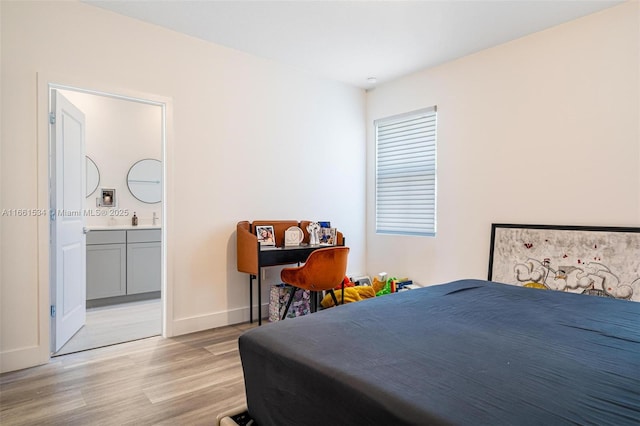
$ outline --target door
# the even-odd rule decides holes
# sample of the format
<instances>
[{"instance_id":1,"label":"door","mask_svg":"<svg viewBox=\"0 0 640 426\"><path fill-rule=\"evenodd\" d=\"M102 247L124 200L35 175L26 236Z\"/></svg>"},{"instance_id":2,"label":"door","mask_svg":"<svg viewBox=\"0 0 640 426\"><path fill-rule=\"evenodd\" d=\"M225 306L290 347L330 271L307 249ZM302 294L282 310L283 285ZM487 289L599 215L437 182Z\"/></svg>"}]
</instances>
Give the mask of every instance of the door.
<instances>
[{"instance_id":1,"label":"door","mask_svg":"<svg viewBox=\"0 0 640 426\"><path fill-rule=\"evenodd\" d=\"M56 352L85 324L86 310L86 244L84 211L85 189L85 115L57 91L52 89L51 94L52 111L55 115L51 118L50 177L51 217L50 227L51 237L51 269L52 303L52 351Z\"/></svg>"}]
</instances>

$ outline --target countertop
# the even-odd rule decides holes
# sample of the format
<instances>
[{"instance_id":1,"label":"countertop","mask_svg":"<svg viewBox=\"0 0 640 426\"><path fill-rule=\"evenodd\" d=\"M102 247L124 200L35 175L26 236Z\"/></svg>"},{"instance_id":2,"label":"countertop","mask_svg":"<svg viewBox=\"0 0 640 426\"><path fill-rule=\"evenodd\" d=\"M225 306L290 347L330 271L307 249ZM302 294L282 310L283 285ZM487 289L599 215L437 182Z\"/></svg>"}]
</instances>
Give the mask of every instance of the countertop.
<instances>
[{"instance_id":1,"label":"countertop","mask_svg":"<svg viewBox=\"0 0 640 426\"><path fill-rule=\"evenodd\" d=\"M141 229L146 230L157 229L161 229L161 225L140 225L136 226L128 225L111 225L113 226L105 225L99 225L97 226L89 226L86 228L90 231L119 230L134 230Z\"/></svg>"}]
</instances>

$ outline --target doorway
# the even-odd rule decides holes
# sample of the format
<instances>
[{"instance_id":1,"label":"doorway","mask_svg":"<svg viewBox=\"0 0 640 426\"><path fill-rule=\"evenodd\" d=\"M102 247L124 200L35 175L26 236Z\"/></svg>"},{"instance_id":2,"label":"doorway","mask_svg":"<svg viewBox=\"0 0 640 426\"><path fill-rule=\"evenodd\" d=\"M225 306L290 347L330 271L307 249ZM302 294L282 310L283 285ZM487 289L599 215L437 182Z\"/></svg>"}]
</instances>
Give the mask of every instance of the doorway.
<instances>
[{"instance_id":1,"label":"doorway","mask_svg":"<svg viewBox=\"0 0 640 426\"><path fill-rule=\"evenodd\" d=\"M163 192L165 128L165 104L161 102L50 84L50 97L56 93L65 97L83 113L86 119L85 142L84 202L82 213L84 219L86 284L85 300L86 320L67 342L56 341L57 336L53 331L56 319L52 317L51 356L55 356L161 335L163 326L164 229L162 225L165 211ZM51 275L51 300L55 300L57 279ZM53 179L51 193L59 183ZM55 247L50 246L50 254L55 255ZM56 232L52 224L52 234Z\"/></svg>"}]
</instances>

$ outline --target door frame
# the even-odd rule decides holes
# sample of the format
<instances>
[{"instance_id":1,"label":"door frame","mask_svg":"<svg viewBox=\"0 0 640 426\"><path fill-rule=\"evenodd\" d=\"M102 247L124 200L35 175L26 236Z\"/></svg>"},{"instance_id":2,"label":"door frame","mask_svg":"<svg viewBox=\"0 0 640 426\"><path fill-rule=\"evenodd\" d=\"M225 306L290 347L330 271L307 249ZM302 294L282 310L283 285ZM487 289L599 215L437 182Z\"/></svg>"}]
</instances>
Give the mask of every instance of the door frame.
<instances>
[{"instance_id":1,"label":"door frame","mask_svg":"<svg viewBox=\"0 0 640 426\"><path fill-rule=\"evenodd\" d=\"M72 91L153 105L161 107L162 142L161 153L163 186L162 187L161 228L162 240L161 244L162 268L161 273L162 337L173 337L173 302L173 281L170 277L173 267L170 234L170 222L172 210L169 206L173 195L173 186L170 178L172 171L169 159L172 152L172 99L165 96L139 92L103 85L96 89L96 83L79 77L55 76L38 72L36 76L37 98L37 163L38 211L50 212L49 185L51 142L49 120L49 113L51 105L51 91L55 89ZM38 334L38 360L35 364L47 363L51 356L51 328L50 308L53 297L50 273L50 225L49 214L38 215L38 316L37 320Z\"/></svg>"}]
</instances>

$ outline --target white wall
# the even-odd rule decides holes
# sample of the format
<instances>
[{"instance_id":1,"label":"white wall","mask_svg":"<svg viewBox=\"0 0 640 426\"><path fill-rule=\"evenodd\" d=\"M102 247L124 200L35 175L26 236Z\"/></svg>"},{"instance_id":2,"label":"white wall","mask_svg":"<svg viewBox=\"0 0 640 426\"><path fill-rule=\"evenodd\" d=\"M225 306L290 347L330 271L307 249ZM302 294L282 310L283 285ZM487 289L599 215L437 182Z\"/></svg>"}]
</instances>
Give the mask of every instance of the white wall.
<instances>
[{"instance_id":1,"label":"white wall","mask_svg":"<svg viewBox=\"0 0 640 426\"><path fill-rule=\"evenodd\" d=\"M61 93L85 114L86 130L86 155L92 159L99 170L100 179L97 190L86 199L85 209L92 214L86 216L86 225L91 226L130 225L133 214L137 215L139 226L152 224L154 211L159 219L161 215L161 203L148 204L142 202L132 195L127 186L127 175L131 167L137 162L144 159L162 160L162 108L156 105L71 90L60 90ZM100 195L100 188L111 188L116 190L117 208L102 208L97 206L96 200Z\"/></svg>"},{"instance_id":2,"label":"white wall","mask_svg":"<svg viewBox=\"0 0 640 426\"><path fill-rule=\"evenodd\" d=\"M299 70L211 44L77 2L0 2L2 95L1 208L47 208L47 166L46 83L50 82L137 97L167 100L168 111L166 203L168 334L178 334L248 320L248 277L236 271L235 225L238 221L258 219L327 219L344 232L351 250L348 270L355 275L364 272L365 152L365 95L361 90L324 80ZM44 217L1 217L0 372L48 361L48 222ZM279 279L277 271L271 269L267 281ZM269 292L264 286L263 302Z\"/></svg>"},{"instance_id":3,"label":"white wall","mask_svg":"<svg viewBox=\"0 0 640 426\"><path fill-rule=\"evenodd\" d=\"M640 143L639 2L629 2L613 8L380 86L368 94L368 143L367 270L374 272L385 271L393 275L408 276L423 284L433 284L461 278L487 278L491 223L640 226ZM438 107L438 228L436 238L375 235L373 120L433 105Z\"/></svg>"}]
</instances>

